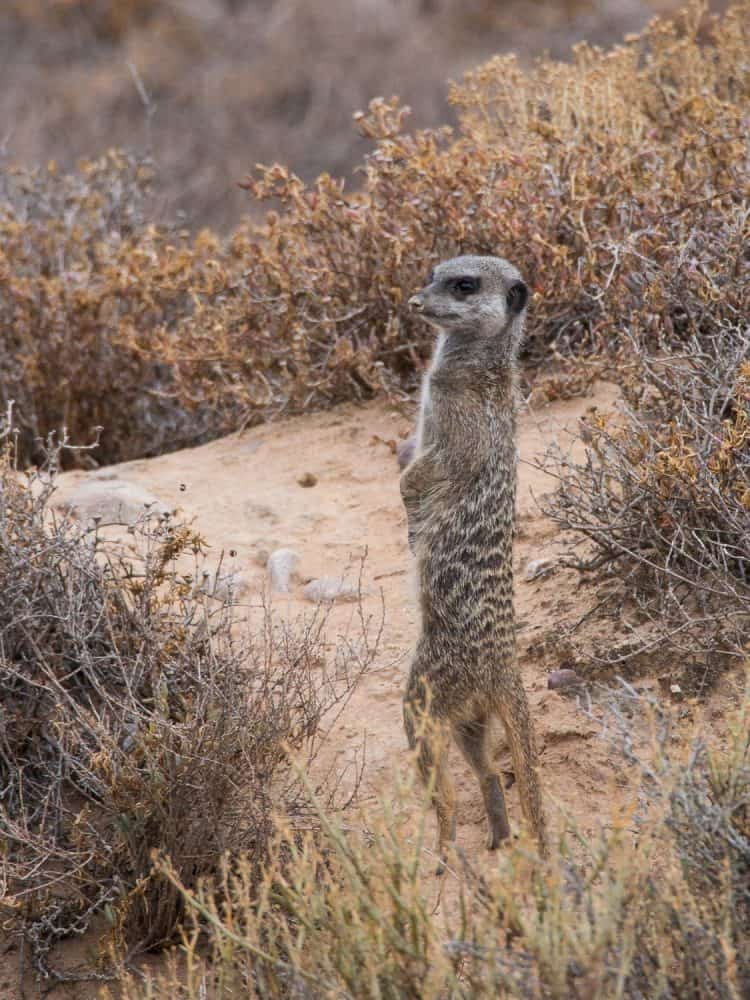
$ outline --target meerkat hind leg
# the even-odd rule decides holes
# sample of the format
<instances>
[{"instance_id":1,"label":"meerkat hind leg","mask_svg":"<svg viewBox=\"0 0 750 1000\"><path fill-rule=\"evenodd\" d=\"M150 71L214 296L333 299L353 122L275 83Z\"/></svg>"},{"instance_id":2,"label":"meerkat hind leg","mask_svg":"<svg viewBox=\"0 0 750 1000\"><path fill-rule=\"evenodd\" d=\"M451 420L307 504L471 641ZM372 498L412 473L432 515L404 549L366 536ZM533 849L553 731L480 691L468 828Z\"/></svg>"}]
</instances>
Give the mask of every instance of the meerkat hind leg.
<instances>
[{"instance_id":1,"label":"meerkat hind leg","mask_svg":"<svg viewBox=\"0 0 750 1000\"><path fill-rule=\"evenodd\" d=\"M488 823L488 850L496 850L504 840L510 836L510 829L504 795L500 778L492 764L489 753L489 720L485 715L474 719L454 724L454 736L459 747L478 778L484 802Z\"/></svg>"}]
</instances>

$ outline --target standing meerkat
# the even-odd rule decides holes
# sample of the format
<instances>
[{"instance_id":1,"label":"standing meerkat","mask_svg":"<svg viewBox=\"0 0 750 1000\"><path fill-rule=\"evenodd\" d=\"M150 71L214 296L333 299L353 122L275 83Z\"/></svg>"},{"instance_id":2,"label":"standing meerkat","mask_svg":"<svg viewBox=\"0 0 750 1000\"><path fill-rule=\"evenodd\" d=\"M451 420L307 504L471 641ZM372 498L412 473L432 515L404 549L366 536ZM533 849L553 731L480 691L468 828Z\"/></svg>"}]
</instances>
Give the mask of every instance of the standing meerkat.
<instances>
[{"instance_id":1,"label":"standing meerkat","mask_svg":"<svg viewBox=\"0 0 750 1000\"><path fill-rule=\"evenodd\" d=\"M490 721L499 716L507 736L524 816L545 852L546 830L539 780L534 730L516 658L513 606L513 546L517 455L516 428L517 356L522 338L528 291L517 269L503 258L463 255L435 267L425 288L408 301L440 334L423 383L414 457L401 476L400 487L407 514L409 542L416 559L421 629L404 697L404 721L410 748L418 747L418 769L425 784L435 771L433 799L437 814L441 860L448 841L455 839L455 798L446 760L445 730L449 730L479 779L489 826L488 849L496 849L510 832L501 780L492 758ZM422 732L418 718L425 712L427 724Z\"/></svg>"}]
</instances>

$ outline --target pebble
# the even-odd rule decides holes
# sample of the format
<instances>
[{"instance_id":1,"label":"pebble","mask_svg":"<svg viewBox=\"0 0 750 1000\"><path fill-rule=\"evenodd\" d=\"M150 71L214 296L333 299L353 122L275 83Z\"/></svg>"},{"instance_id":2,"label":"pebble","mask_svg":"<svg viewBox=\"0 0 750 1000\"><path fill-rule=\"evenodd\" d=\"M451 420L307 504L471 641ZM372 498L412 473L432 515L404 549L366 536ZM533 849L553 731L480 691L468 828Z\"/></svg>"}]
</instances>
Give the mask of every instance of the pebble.
<instances>
[{"instance_id":1,"label":"pebble","mask_svg":"<svg viewBox=\"0 0 750 1000\"><path fill-rule=\"evenodd\" d=\"M357 582L350 582L341 577L322 577L313 580L305 586L303 594L306 599L315 603L330 602L337 600L357 600L361 593L364 597L365 591L361 590Z\"/></svg>"},{"instance_id":2,"label":"pebble","mask_svg":"<svg viewBox=\"0 0 750 1000\"><path fill-rule=\"evenodd\" d=\"M304 488L310 488L315 486L318 481L316 476L309 472L305 472L297 481L299 485Z\"/></svg>"},{"instance_id":3,"label":"pebble","mask_svg":"<svg viewBox=\"0 0 750 1000\"><path fill-rule=\"evenodd\" d=\"M198 575L193 586L193 596L204 595L222 602L239 598L247 594L252 585L252 578L247 574L237 571L217 574L206 570Z\"/></svg>"},{"instance_id":4,"label":"pebble","mask_svg":"<svg viewBox=\"0 0 750 1000\"><path fill-rule=\"evenodd\" d=\"M555 690L575 685L582 683L582 678L573 670L569 668L563 668L549 673L548 678L548 689Z\"/></svg>"},{"instance_id":5,"label":"pebble","mask_svg":"<svg viewBox=\"0 0 750 1000\"><path fill-rule=\"evenodd\" d=\"M298 553L289 548L278 548L270 554L267 560L267 568L271 589L276 592L288 593L290 582L295 572L300 560Z\"/></svg>"},{"instance_id":6,"label":"pebble","mask_svg":"<svg viewBox=\"0 0 750 1000\"><path fill-rule=\"evenodd\" d=\"M79 519L90 519L99 518L106 523L112 523L131 526L148 513L157 514L167 514L171 509L156 497L139 485L121 479L96 476L77 482L73 487L62 487L53 499L54 505L71 513Z\"/></svg>"},{"instance_id":7,"label":"pebble","mask_svg":"<svg viewBox=\"0 0 750 1000\"><path fill-rule=\"evenodd\" d=\"M544 577L554 571L556 564L555 559L549 558L542 558L529 561L525 569L523 578L527 582Z\"/></svg>"}]
</instances>

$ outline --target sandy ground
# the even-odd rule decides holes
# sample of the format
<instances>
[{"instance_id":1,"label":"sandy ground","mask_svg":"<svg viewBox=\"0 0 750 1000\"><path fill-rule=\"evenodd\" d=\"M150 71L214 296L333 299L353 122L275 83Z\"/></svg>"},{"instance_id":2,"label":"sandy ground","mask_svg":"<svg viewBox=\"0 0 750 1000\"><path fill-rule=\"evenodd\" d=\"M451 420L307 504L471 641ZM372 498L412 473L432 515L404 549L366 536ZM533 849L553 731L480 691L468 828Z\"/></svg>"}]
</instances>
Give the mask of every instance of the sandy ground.
<instances>
[{"instance_id":1,"label":"sandy ground","mask_svg":"<svg viewBox=\"0 0 750 1000\"><path fill-rule=\"evenodd\" d=\"M384 607L385 620L379 653L328 737L322 761L343 769L367 753L360 794L365 801L387 792L409 763L401 721L401 696L415 634L415 606L404 514L399 495L397 463L388 443L398 441L411 430L408 418L381 402L359 408L347 406L322 414L261 427L190 450L110 468L98 473L71 473L62 477L60 497L73 496L91 477L112 481L112 476L149 491L167 505L180 507L210 543L209 561L218 562L220 551L243 574L249 586L250 614L259 614L257 597L267 581L259 554L285 545L299 552L301 577L289 594L272 596L274 612L291 617L312 613L313 606L303 597L304 579L347 572L353 580L365 551L363 609L377 621ZM542 579L523 579L530 560L556 557L559 540L553 525L540 514L535 498L551 490L555 483L532 463L552 441L566 442L581 415L593 404L606 409L617 396L613 385L600 384L589 397L551 403L522 413L520 427L516 606L521 667L536 723L546 792L553 826L564 813L591 835L630 803L635 791L627 766L570 693L547 690L548 672L562 666L557 639L596 602L594 591L572 571L556 568ZM480 864L493 863L484 848L484 820L479 792L468 768L454 751L451 762L458 796L458 844ZM700 717L719 724L737 681L727 679L708 700ZM333 609L328 622L328 638L333 648L340 633L351 632L354 604L344 602ZM0 967L0 998L16 997L17 957L7 952ZM512 823L521 820L515 787L507 795ZM653 675L639 678L640 686L656 691L660 664L654 663ZM50 995L85 997L94 993L79 986ZM317 482L303 488L298 481L309 472ZM501 765L510 770L509 754L501 752ZM615 636L599 633L599 642L615 641ZM694 712L687 711L686 727L694 725ZM36 995L30 978L27 996ZM66 963L74 951L63 951Z\"/></svg>"}]
</instances>

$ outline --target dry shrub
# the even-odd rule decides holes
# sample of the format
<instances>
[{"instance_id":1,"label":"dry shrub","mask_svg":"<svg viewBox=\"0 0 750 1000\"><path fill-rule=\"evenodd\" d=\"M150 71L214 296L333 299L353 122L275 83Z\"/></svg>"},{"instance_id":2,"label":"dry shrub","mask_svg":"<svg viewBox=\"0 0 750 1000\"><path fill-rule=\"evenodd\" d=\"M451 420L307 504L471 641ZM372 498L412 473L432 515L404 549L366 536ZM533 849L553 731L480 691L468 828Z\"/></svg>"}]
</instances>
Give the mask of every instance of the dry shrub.
<instances>
[{"instance_id":1,"label":"dry shrub","mask_svg":"<svg viewBox=\"0 0 750 1000\"><path fill-rule=\"evenodd\" d=\"M609 43L646 23L652 9L678 5L676 0L632 0L626 5L575 0L505 0L327 0L322 4L299 0L4 0L0 14L0 121L5 122L0 145L16 163L35 164L54 158L69 170L80 155L91 156L108 147L125 145L147 151L159 162L164 180L163 197L194 224L232 228L243 209L243 195L235 186L250 162L285 162L308 181L324 170L351 177L362 156L362 143L350 126L351 112L382 92L384 80L413 107L419 125L438 124L446 119L445 81L490 54L510 47L531 54L549 50L564 58L571 43L582 37Z\"/></svg>"},{"instance_id":2,"label":"dry shrub","mask_svg":"<svg viewBox=\"0 0 750 1000\"><path fill-rule=\"evenodd\" d=\"M635 817L615 817L610 831L586 842L573 827L564 830L552 859L545 865L525 843L501 853L493 873L480 877L465 860L459 870L453 918L438 914L428 900L435 893L434 858L423 846L424 814L416 822L404 799L381 803L382 812L362 816L362 830L335 822L320 811L321 835L301 842L282 828L263 879L256 881L243 861L225 866L220 904L208 884L189 891L167 860L160 868L183 891L189 918L184 938L186 964L157 979L130 979L124 995L152 1000L211 996L399 998L608 998L699 1000L745 996L750 988L750 966L745 946L750 929L750 700L732 723L728 752L712 752L697 738L686 763L675 749L669 717L625 692L613 702L609 725L622 724L622 750L627 753L635 709L647 709L654 737L654 759L641 763L643 807ZM210 958L201 958L200 943L210 944Z\"/></svg>"},{"instance_id":3,"label":"dry shrub","mask_svg":"<svg viewBox=\"0 0 750 1000\"><path fill-rule=\"evenodd\" d=\"M619 582L609 593L609 604L626 599L625 613L634 634L612 653L612 662L620 664L657 645L679 653L681 683L693 691L702 689L732 657L743 657L750 624L750 339L747 327L726 325L713 334L689 338L680 353L635 348L623 382L625 401L619 414L595 413L583 432L588 442L583 460L575 461L555 447L548 455L544 467L558 479L558 488L543 504L544 511L562 528L574 532L565 561L584 572L598 571L602 578Z\"/></svg>"},{"instance_id":4,"label":"dry shrub","mask_svg":"<svg viewBox=\"0 0 750 1000\"><path fill-rule=\"evenodd\" d=\"M104 524L79 525L53 511L54 479L49 470L18 475L6 453L0 473L0 586L5 597L0 615L0 831L3 843L0 914L5 931L20 934L42 979L67 977L49 966L49 949L60 939L87 931L95 917L106 916L112 945L126 957L170 942L184 911L181 896L165 878L152 870L152 851L166 852L187 886L214 872L223 852L247 852L248 865L258 865L267 854L274 809L294 818L306 808L299 784L289 770L289 751L314 758L330 712L340 707L375 653L364 616L358 641L340 647L333 669L326 667L322 613L297 626L276 624L269 612L257 635L243 621L231 590L214 599L196 593L195 580L200 580L202 541L193 529L168 515L149 515L118 537ZM49 461L56 466L59 450L53 447Z\"/></svg>"},{"instance_id":5,"label":"dry shrub","mask_svg":"<svg viewBox=\"0 0 750 1000\"><path fill-rule=\"evenodd\" d=\"M154 353L159 330L192 313L193 297L213 293L212 257L218 241L206 234L190 240L185 232L149 221L151 168L148 163L114 151L95 161L81 163L76 173L64 175L52 164L33 172L7 170L0 178L0 340L4 360L0 372L0 404L16 403L19 458L39 462L43 453L38 439L65 428L73 441L89 441L98 425L104 428L97 451L63 452L63 461L108 462L155 454L202 439L220 429L216 413L188 413L169 396L173 380L169 367Z\"/></svg>"},{"instance_id":6,"label":"dry shrub","mask_svg":"<svg viewBox=\"0 0 750 1000\"><path fill-rule=\"evenodd\" d=\"M677 25L661 20L610 53L579 45L571 65L544 60L527 73L514 57L496 58L468 75L450 96L461 118L458 130L404 132L405 110L395 101L374 100L358 127L375 145L364 164L361 191L349 194L343 182L324 174L310 186L279 165L263 169L247 182L255 200L275 202L265 226L241 225L229 240L149 225L138 208L140 167L114 154L64 179L44 170L10 185L2 218L2 275L9 290L0 301L7 356L17 358L2 375L4 398L17 398L29 423L25 450L31 455L34 436L66 424L77 441L103 424L101 460L110 461L178 446L244 424L413 387L433 337L405 304L436 259L460 252L503 253L516 261L535 289L526 360L532 369L557 356L612 356L632 338L650 344L661 334L672 347L736 322L748 312L746 192L750 178L746 145L748 0L716 20L693 4Z\"/></svg>"},{"instance_id":7,"label":"dry shrub","mask_svg":"<svg viewBox=\"0 0 750 1000\"><path fill-rule=\"evenodd\" d=\"M661 330L675 346L734 322L750 308L746 275L748 158L745 140L749 90L744 69L748 44L748 4L744 2L716 21L694 4L677 25L660 20L609 54L582 44L575 49L573 65L545 61L526 73L514 57L497 58L470 74L451 93L460 117L459 130L404 132L405 109L395 101L374 100L358 126L376 145L364 164L362 191L348 195L342 182L325 175L310 187L282 166L272 166L247 182L253 196L277 202L264 231L238 230L231 247L244 264L244 280L232 279L220 301L206 302L199 322L187 322L161 344L174 367L182 395L212 407L229 396L237 397L249 421L373 395L384 386L410 386L433 338L424 325L409 315L406 300L436 260L460 252L498 253L512 257L535 288L526 360L538 364L556 352L614 354L629 338L651 342Z\"/></svg>"}]
</instances>

